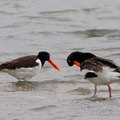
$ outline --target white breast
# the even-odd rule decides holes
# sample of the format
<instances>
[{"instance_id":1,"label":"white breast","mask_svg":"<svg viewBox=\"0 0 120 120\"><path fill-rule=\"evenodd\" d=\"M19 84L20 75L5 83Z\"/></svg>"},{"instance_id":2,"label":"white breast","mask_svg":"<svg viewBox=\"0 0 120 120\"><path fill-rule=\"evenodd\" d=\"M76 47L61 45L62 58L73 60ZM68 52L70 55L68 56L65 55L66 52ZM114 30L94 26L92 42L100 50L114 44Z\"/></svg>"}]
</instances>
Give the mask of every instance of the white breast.
<instances>
[{"instance_id":1,"label":"white breast","mask_svg":"<svg viewBox=\"0 0 120 120\"><path fill-rule=\"evenodd\" d=\"M8 70L10 69L5 69L1 71L6 72L16 78L20 80L27 80L33 77L40 71L41 67L41 62L38 58L36 61L39 65L34 67L23 68L22 66L22 68L12 69Z\"/></svg>"},{"instance_id":2,"label":"white breast","mask_svg":"<svg viewBox=\"0 0 120 120\"><path fill-rule=\"evenodd\" d=\"M36 63L38 63L41 67L41 62L38 58L36 61Z\"/></svg>"},{"instance_id":3,"label":"white breast","mask_svg":"<svg viewBox=\"0 0 120 120\"><path fill-rule=\"evenodd\" d=\"M120 81L120 78L117 76L120 76L120 73L116 72L113 71L115 70L108 67L103 67L103 71L101 72L97 72L91 71L93 72L97 75L99 75L97 77L89 78L88 80L93 83L97 85L107 85L114 82Z\"/></svg>"}]
</instances>

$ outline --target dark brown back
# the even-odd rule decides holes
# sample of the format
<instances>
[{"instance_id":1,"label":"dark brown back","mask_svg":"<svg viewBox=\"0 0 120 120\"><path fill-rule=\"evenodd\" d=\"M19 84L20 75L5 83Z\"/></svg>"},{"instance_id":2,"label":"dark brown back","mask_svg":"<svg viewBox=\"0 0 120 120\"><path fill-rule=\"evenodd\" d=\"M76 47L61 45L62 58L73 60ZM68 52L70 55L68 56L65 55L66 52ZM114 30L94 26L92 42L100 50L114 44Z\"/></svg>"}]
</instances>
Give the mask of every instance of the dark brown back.
<instances>
[{"instance_id":1,"label":"dark brown back","mask_svg":"<svg viewBox=\"0 0 120 120\"><path fill-rule=\"evenodd\" d=\"M102 63L101 63L93 58L92 58L88 60L85 60L81 65L81 70L85 69L90 70L94 70L92 71L98 72L102 71Z\"/></svg>"},{"instance_id":2,"label":"dark brown back","mask_svg":"<svg viewBox=\"0 0 120 120\"><path fill-rule=\"evenodd\" d=\"M118 72L120 73L120 67L116 65L115 64L112 60L105 59L97 57L94 58L92 58L84 61L81 65L81 70L85 69L92 70L96 72L102 71L102 67L105 66L107 66L116 70L113 71Z\"/></svg>"},{"instance_id":3,"label":"dark brown back","mask_svg":"<svg viewBox=\"0 0 120 120\"><path fill-rule=\"evenodd\" d=\"M120 73L120 67L118 66L111 60L100 58L98 56L97 60L101 62L104 66L109 66L110 68L114 68L115 70L113 71L118 72Z\"/></svg>"},{"instance_id":4,"label":"dark brown back","mask_svg":"<svg viewBox=\"0 0 120 120\"><path fill-rule=\"evenodd\" d=\"M22 67L26 68L36 66L39 64L35 62L37 60L37 56L33 55L31 55L29 56L21 57L11 61L8 61L0 65L0 70L7 69L14 69Z\"/></svg>"}]
</instances>

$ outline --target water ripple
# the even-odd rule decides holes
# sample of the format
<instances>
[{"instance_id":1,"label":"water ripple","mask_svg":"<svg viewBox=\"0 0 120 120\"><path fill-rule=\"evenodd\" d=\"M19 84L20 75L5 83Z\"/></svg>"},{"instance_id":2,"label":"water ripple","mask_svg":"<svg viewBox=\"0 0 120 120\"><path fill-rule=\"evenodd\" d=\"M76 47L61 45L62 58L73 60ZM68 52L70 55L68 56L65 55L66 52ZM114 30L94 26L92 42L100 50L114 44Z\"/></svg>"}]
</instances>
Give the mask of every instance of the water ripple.
<instances>
[{"instance_id":1,"label":"water ripple","mask_svg":"<svg viewBox=\"0 0 120 120\"><path fill-rule=\"evenodd\" d=\"M66 10L53 11L38 12L40 13L38 14L49 15L55 15L58 14L56 15L61 14L69 13L78 12L78 10L76 9L64 9Z\"/></svg>"},{"instance_id":2,"label":"water ripple","mask_svg":"<svg viewBox=\"0 0 120 120\"><path fill-rule=\"evenodd\" d=\"M90 29L88 30L82 31L78 31L64 32L60 32L66 34L80 35L78 36L83 35L89 38L94 37L101 37L112 34L118 32L120 33L120 31L115 29Z\"/></svg>"},{"instance_id":3,"label":"water ripple","mask_svg":"<svg viewBox=\"0 0 120 120\"><path fill-rule=\"evenodd\" d=\"M52 109L58 107L54 105L48 105L44 106L35 108L30 109L33 111L40 111Z\"/></svg>"}]
</instances>

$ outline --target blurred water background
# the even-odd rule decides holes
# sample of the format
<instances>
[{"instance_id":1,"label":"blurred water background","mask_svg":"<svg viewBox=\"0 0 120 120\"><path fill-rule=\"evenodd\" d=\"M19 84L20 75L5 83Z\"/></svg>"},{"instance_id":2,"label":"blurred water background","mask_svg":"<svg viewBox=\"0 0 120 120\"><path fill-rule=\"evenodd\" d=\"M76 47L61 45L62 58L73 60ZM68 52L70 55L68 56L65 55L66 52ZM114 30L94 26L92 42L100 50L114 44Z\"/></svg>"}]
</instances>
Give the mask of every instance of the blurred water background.
<instances>
[{"instance_id":1,"label":"blurred water background","mask_svg":"<svg viewBox=\"0 0 120 120\"><path fill-rule=\"evenodd\" d=\"M94 85L83 79L78 67L75 66L71 68L66 64L66 59L69 54L74 51L91 52L96 55L110 59L114 60L116 64L120 65L120 0L49 0L0 0L0 61L1 63L5 61L10 60L26 55L37 55L39 51L49 51L51 55L51 59L59 66L62 72L61 73L57 71L46 62L39 74L29 81L21 82L18 81L14 78L4 73L0 73L0 120L92 120L97 120L101 119L110 120L116 120L120 119L120 84L112 84L112 97L110 100L108 97L108 90L107 86L99 86L97 95L99 96L95 99L91 98L92 94L93 96Z\"/></svg>"}]
</instances>

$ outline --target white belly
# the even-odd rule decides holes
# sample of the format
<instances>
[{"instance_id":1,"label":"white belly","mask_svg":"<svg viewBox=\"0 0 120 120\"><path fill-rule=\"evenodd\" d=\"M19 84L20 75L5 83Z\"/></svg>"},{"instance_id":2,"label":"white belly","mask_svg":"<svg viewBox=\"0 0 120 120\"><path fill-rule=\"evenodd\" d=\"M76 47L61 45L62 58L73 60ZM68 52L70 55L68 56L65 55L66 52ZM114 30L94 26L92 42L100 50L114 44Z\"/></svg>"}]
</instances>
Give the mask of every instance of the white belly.
<instances>
[{"instance_id":1,"label":"white belly","mask_svg":"<svg viewBox=\"0 0 120 120\"><path fill-rule=\"evenodd\" d=\"M120 78L117 76L120 76L120 73L116 72L114 72L114 69L111 69L107 67L104 67L102 72L93 72L97 75L99 75L97 77L89 78L88 79L89 81L97 85L106 85L116 82L120 82Z\"/></svg>"},{"instance_id":2,"label":"white belly","mask_svg":"<svg viewBox=\"0 0 120 120\"><path fill-rule=\"evenodd\" d=\"M12 76L18 79L19 80L26 80L30 79L36 75L40 70L41 67L39 66L35 66L37 67L29 68L31 67L27 68L21 68L13 70L9 70L7 69L1 70L4 72L6 72Z\"/></svg>"}]
</instances>

